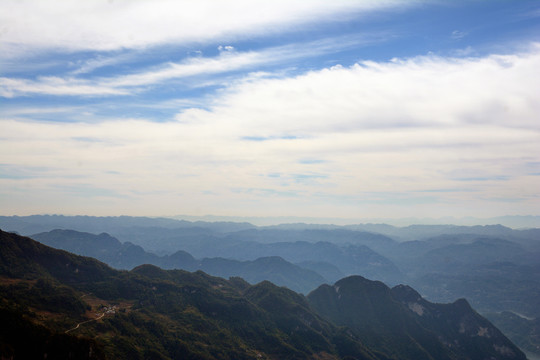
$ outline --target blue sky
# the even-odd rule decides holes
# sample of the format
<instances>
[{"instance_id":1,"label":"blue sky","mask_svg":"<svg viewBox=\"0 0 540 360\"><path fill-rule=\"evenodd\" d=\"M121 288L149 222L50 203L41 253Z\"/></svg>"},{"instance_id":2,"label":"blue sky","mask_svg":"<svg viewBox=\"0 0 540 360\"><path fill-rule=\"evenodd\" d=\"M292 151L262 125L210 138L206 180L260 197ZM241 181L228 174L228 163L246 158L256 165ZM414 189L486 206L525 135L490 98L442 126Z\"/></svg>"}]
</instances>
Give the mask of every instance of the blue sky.
<instances>
[{"instance_id":1,"label":"blue sky","mask_svg":"<svg viewBox=\"0 0 540 360\"><path fill-rule=\"evenodd\" d=\"M216 1L5 1L0 16L0 210L1 214L177 215L336 217L351 219L462 216L540 215L540 1L520 1L367 1Z\"/></svg>"}]
</instances>

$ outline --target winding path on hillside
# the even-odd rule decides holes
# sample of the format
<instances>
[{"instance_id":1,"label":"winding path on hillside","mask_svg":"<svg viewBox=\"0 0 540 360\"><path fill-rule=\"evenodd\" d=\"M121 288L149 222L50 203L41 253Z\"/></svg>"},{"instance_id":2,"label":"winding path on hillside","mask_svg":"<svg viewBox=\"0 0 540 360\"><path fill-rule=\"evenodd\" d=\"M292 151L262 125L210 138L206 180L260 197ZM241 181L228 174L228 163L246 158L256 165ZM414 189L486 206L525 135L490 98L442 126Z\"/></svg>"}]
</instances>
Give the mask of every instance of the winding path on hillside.
<instances>
[{"instance_id":1,"label":"winding path on hillside","mask_svg":"<svg viewBox=\"0 0 540 360\"><path fill-rule=\"evenodd\" d=\"M94 319L92 319L78 323L74 328L70 329L65 331L65 334L69 333L69 332L77 329L82 325L90 322L99 320L105 316L105 313L102 313L101 315Z\"/></svg>"}]
</instances>

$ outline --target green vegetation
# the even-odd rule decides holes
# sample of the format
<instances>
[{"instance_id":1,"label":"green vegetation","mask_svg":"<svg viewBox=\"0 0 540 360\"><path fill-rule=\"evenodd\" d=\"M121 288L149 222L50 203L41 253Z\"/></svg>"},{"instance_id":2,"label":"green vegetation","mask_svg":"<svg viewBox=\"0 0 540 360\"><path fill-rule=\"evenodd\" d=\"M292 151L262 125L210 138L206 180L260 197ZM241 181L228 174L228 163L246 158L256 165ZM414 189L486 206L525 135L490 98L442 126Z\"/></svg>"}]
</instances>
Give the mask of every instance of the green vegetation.
<instances>
[{"instance_id":1,"label":"green vegetation","mask_svg":"<svg viewBox=\"0 0 540 360\"><path fill-rule=\"evenodd\" d=\"M434 305L420 298L414 290L390 289L383 284L358 277L344 278L333 287L322 286L307 297L266 281L252 286L237 277L227 280L210 276L200 271L193 273L181 270L164 270L152 265L142 265L129 272L111 269L99 261L48 248L28 238L0 231L0 314L2 322L15 324L13 332L3 327L0 339L0 356L18 359L51 357L56 358L107 359L358 359L373 360L398 359L481 359L495 356L499 359L524 359L523 354L487 321L474 312L463 300L450 305ZM429 316L421 318L409 304L412 295ZM27 341L37 345L28 350ZM478 336L477 331L491 336ZM446 326L439 325L442 318ZM452 324L453 315L458 320Z\"/></svg>"}]
</instances>

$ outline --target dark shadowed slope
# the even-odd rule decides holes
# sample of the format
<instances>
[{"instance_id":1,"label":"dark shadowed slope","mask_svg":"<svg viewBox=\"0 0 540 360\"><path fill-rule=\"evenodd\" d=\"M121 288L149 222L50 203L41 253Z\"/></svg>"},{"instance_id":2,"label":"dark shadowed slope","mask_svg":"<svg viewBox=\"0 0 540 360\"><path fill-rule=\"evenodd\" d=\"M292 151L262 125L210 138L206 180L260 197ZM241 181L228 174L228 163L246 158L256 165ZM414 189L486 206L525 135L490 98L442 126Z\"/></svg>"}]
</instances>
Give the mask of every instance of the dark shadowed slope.
<instances>
[{"instance_id":1,"label":"dark shadowed slope","mask_svg":"<svg viewBox=\"0 0 540 360\"><path fill-rule=\"evenodd\" d=\"M313 312L301 295L267 282L252 286L237 278L228 281L209 276L201 272L191 273L179 270L165 271L151 265L143 265L128 273L112 270L96 260L73 255L66 252L49 248L30 239L0 231L0 274L1 284L0 309L17 308L16 321L28 321L32 324L42 323L53 336L59 336L68 330L70 335L86 335L111 359L328 359L341 359L347 356L367 360L384 359L368 349L358 340L351 337ZM18 345L19 338L2 337L1 356L14 354L14 359L25 359L24 352ZM68 311L64 304L77 302L85 304L82 309ZM80 278L72 276L72 269L87 264ZM56 293L70 291L59 301L49 301ZM96 281L88 284L89 273ZM85 306L92 309L85 314ZM46 257L55 259L49 262Z\"/></svg>"},{"instance_id":2,"label":"dark shadowed slope","mask_svg":"<svg viewBox=\"0 0 540 360\"><path fill-rule=\"evenodd\" d=\"M514 345L488 321L479 315L462 299L452 304L434 304L425 300L412 288L401 285L391 289L382 283L368 280L358 276L353 276L338 281L334 286L324 285L308 295L309 302L318 313L339 325L347 326L370 347L398 358L415 360L426 359L483 359L487 358L502 359L526 359L520 350Z\"/></svg>"},{"instance_id":3,"label":"dark shadowed slope","mask_svg":"<svg viewBox=\"0 0 540 360\"><path fill-rule=\"evenodd\" d=\"M358 277L351 277L341 280L332 287L325 285L310 294L308 298L265 281L253 286L238 278L226 280L209 276L201 272L191 273L179 270L164 270L151 265L143 265L130 272L114 270L95 260L49 248L30 239L0 231L0 309L17 309L17 319L44 326L49 333L82 336L91 341L111 359L311 359L388 359L392 357L402 359L524 359L523 355L487 321L475 313L464 300L448 305L435 305L425 301L412 289L405 287L390 289L383 284ZM18 358L24 358L11 338L2 338L2 357L8 350Z\"/></svg>"}]
</instances>

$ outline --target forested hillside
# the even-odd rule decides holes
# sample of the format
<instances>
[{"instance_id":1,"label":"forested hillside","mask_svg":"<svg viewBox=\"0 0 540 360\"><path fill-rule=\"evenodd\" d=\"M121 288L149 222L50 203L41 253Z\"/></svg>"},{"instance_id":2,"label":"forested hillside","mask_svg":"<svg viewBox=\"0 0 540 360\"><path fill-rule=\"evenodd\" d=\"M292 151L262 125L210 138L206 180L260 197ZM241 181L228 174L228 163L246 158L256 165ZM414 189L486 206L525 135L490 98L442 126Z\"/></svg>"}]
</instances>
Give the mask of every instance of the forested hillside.
<instances>
[{"instance_id":1,"label":"forested hillside","mask_svg":"<svg viewBox=\"0 0 540 360\"><path fill-rule=\"evenodd\" d=\"M386 359L394 358L398 353L400 359L418 359L418 353L428 359L482 359L492 357L500 359L525 359L524 355L490 323L475 312L463 300L448 306L431 304L415 293L414 306L400 287L391 290L383 284L358 277L345 278L331 287L324 285L306 297L266 281L252 286L240 278L221 279L198 272L192 273L180 270L164 270L151 265L144 265L129 271L114 270L94 259L78 256L40 244L31 239L2 231L0 235L0 265L2 321L14 321L24 328L34 327L38 344L46 344L34 350L43 354L54 354L57 342L46 340L61 338L74 349L88 354L87 358L142 359ZM3 357L25 358L27 350L19 338L3 333L0 344ZM440 314L456 320L439 326ZM415 345L403 348L403 339L411 339ZM425 316L420 316L418 305L425 310ZM376 329L367 337L365 328ZM371 314L366 319L362 314Z\"/></svg>"}]
</instances>

